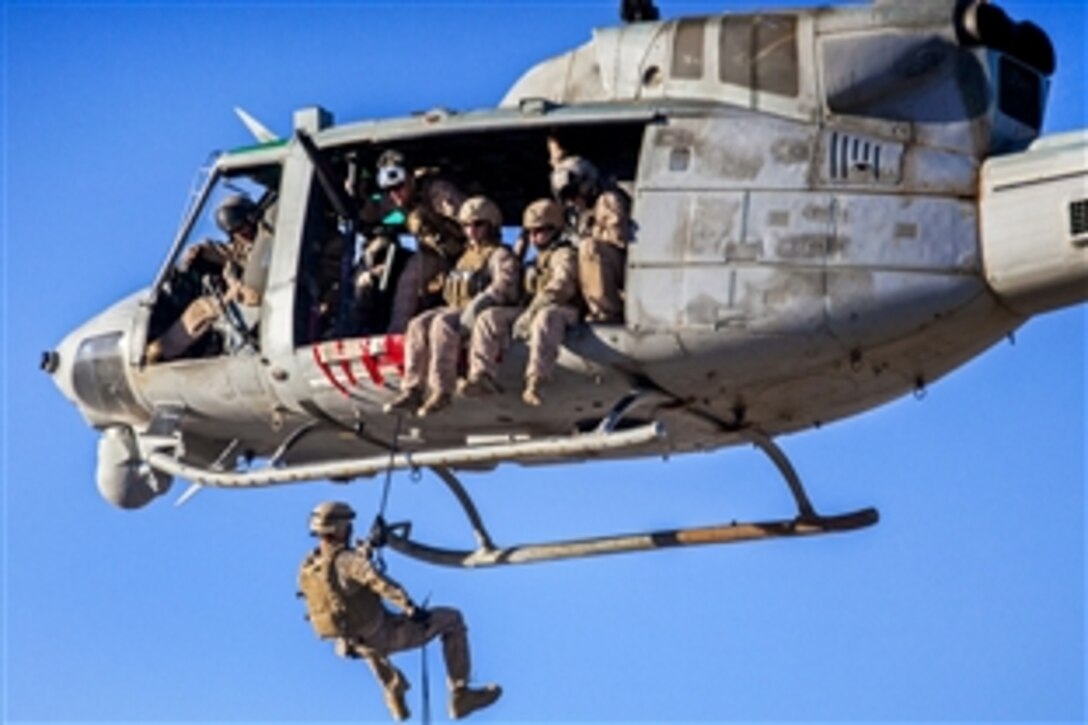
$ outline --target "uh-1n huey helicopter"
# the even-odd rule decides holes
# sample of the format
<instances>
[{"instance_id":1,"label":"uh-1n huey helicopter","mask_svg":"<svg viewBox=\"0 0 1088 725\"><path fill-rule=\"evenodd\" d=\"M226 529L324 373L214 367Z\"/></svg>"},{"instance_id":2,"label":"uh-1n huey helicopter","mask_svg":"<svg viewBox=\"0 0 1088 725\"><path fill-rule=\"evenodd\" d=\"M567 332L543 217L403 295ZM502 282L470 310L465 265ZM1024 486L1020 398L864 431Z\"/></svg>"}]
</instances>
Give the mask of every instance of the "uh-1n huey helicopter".
<instances>
[{"instance_id":1,"label":"uh-1n huey helicopter","mask_svg":"<svg viewBox=\"0 0 1088 725\"><path fill-rule=\"evenodd\" d=\"M114 505L134 509L167 492L174 476L200 487L252 488L321 479L345 481L398 469L432 469L463 505L478 542L475 550L443 550L413 541L407 524L382 532L397 551L443 565L484 566L664 547L843 531L876 523L873 508L834 516L818 515L775 437L860 413L925 386L982 352L1035 315L1088 298L1088 131L1039 139L1055 57L1046 33L980 0L877 0L870 5L659 20L651 3L625 2L625 25L596 31L591 41L526 71L496 108L462 113L441 109L400 119L339 125L320 107L296 111L292 136L283 140L243 113L259 143L223 153L210 165L154 282L71 332L41 363L100 436L97 488ZM546 406L529 408L516 396L527 350L517 341L504 353L499 380L507 393L420 419L383 414L403 371L403 337L382 331L382 320L353 318L348 297L360 233L353 210L380 153L391 148L496 201L508 223L531 201L550 194L546 139L556 136L594 163L630 196L636 235L627 251L622 324L582 324L568 332ZM797 515L789 519L509 547L495 546L455 471L709 451L742 443L753 443L771 458L795 496ZM260 228L246 273L263 289L259 306L245 309L228 302L214 332L180 359L149 362L146 349L201 290L201 281L176 269L187 248L208 232L219 202L239 193L254 201Z\"/></svg>"}]
</instances>

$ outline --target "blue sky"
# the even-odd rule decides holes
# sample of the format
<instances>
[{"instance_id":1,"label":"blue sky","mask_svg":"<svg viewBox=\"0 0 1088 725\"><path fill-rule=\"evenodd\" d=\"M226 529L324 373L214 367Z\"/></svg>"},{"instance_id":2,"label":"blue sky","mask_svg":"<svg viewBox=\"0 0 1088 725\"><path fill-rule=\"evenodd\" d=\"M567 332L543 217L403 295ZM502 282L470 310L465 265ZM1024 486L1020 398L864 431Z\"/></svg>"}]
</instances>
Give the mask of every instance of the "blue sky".
<instances>
[{"instance_id":1,"label":"blue sky","mask_svg":"<svg viewBox=\"0 0 1088 725\"><path fill-rule=\"evenodd\" d=\"M365 666L336 659L311 633L294 596L296 567L307 547L306 512L321 499L346 497L366 516L377 508L381 479L350 486L319 484L255 492L203 492L180 510L161 500L139 512L118 512L100 499L94 485L96 436L37 368L38 355L99 309L150 282L174 233L194 174L210 151L250 141L230 109L238 104L283 133L295 108L319 102L345 121L435 107L469 108L493 105L527 65L588 39L590 28L614 23L616 2L554 3L5 3L0 18L3 77L2 276L2 650L0 712L5 721L382 721L387 713ZM421 599L460 606L468 619L477 677L501 681L507 695L479 721L728 720L1081 720L1085 719L1085 446L1086 322L1084 306L1033 319L1014 336L931 387L922 402L909 397L862 416L782 440L821 511L877 506L880 525L852 535L473 572L438 570L389 554L393 574ZM772 467L752 450L739 448L673 460L498 472L464 477L498 540L505 543L784 515L791 504ZM1002 3L1014 18L1032 18L1052 35L1059 57L1046 130L1086 127L1086 12L1080 0ZM412 517L421 538L458 545L470 540L451 499L435 480L395 476L390 518ZM666 15L711 13L726 4L658 1ZM419 712L418 653L398 659L416 683L410 704ZM435 716L442 719L441 677L434 675ZM437 648L431 647L431 673L442 672Z\"/></svg>"}]
</instances>

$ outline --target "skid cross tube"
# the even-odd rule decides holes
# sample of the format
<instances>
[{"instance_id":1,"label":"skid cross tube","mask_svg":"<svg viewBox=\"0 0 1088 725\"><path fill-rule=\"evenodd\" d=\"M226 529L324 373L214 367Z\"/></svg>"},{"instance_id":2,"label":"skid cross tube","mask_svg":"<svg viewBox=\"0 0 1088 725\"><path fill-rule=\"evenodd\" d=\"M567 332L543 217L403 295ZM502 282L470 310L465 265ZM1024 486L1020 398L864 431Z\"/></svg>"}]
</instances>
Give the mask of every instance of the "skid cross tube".
<instances>
[{"instance_id":1,"label":"skid cross tube","mask_svg":"<svg viewBox=\"0 0 1088 725\"><path fill-rule=\"evenodd\" d=\"M477 542L476 550L455 550L433 547L411 540L411 523L401 524L388 530L387 544L399 553L428 563L454 567L473 568L530 563L681 547L808 536L857 530L877 523L879 515L875 508L867 508L839 515L825 516L816 513L795 470L786 455L769 436L757 430L746 430L741 434L770 458L785 480L797 504L798 514L794 519L747 523L734 522L701 527L674 529L502 547L495 546L472 499L455 475L447 469L436 467L431 468L450 489L466 513Z\"/></svg>"},{"instance_id":2,"label":"skid cross tube","mask_svg":"<svg viewBox=\"0 0 1088 725\"><path fill-rule=\"evenodd\" d=\"M492 550L496 548L483 522L473 501L456 476L448 469L441 467L432 467L431 469L450 489L464 510L469 520L476 538L478 549L485 550Z\"/></svg>"},{"instance_id":3,"label":"skid cross tube","mask_svg":"<svg viewBox=\"0 0 1088 725\"><path fill-rule=\"evenodd\" d=\"M778 445L768 436L760 431L749 429L741 431L741 435L755 445L770 458L785 480L798 507L799 519L819 519L795 470L788 458Z\"/></svg>"}]
</instances>

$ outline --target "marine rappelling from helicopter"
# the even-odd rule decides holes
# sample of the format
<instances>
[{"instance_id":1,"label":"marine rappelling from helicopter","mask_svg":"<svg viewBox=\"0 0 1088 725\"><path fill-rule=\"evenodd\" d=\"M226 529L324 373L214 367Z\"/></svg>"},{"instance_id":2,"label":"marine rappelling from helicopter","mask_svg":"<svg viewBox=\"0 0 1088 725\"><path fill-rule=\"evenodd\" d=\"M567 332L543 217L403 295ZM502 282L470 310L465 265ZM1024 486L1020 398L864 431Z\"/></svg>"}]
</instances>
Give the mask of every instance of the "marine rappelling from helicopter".
<instances>
[{"instance_id":1,"label":"marine rappelling from helicopter","mask_svg":"<svg viewBox=\"0 0 1088 725\"><path fill-rule=\"evenodd\" d=\"M862 413L930 384L1000 340L1033 315L1084 301L1087 275L1085 133L1039 139L1055 57L1045 33L985 2L934 1L659 20L652 3L624 3L625 25L595 31L592 41L527 70L496 108L462 112L439 109L408 117L337 125L324 108L301 108L283 139L243 112L258 144L219 154L204 173L184 221L152 285L94 318L45 356L43 366L101 436L97 486L110 503L134 509L165 493L176 476L199 488L251 488L325 479L347 481L397 469L435 471L463 507L478 545L472 550L439 549L411 540L407 524L388 531L391 547L441 565L482 566L687 545L854 530L877 522L874 508L827 517L818 514L776 437ZM795 499L797 514L774 521L501 547L495 544L456 472L704 452L736 444L753 444L771 459ZM1050 213L1024 214L1045 197Z\"/></svg>"}]
</instances>

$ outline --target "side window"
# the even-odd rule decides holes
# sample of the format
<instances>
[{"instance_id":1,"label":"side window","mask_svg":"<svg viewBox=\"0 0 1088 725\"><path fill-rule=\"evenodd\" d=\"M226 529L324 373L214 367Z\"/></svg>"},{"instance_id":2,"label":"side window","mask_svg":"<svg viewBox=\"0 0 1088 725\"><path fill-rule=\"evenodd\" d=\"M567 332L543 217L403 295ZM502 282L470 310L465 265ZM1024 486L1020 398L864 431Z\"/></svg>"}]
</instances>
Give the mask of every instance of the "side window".
<instances>
[{"instance_id":1,"label":"side window","mask_svg":"<svg viewBox=\"0 0 1088 725\"><path fill-rule=\"evenodd\" d=\"M799 94L799 78L796 15L761 15L757 16L726 16L721 21L719 57L719 78L722 82L755 90L793 97Z\"/></svg>"},{"instance_id":2,"label":"side window","mask_svg":"<svg viewBox=\"0 0 1088 725\"><path fill-rule=\"evenodd\" d=\"M679 21L675 30L671 70L672 77L683 80L698 80L703 77L704 61L704 41L705 21L701 19L686 19Z\"/></svg>"}]
</instances>

